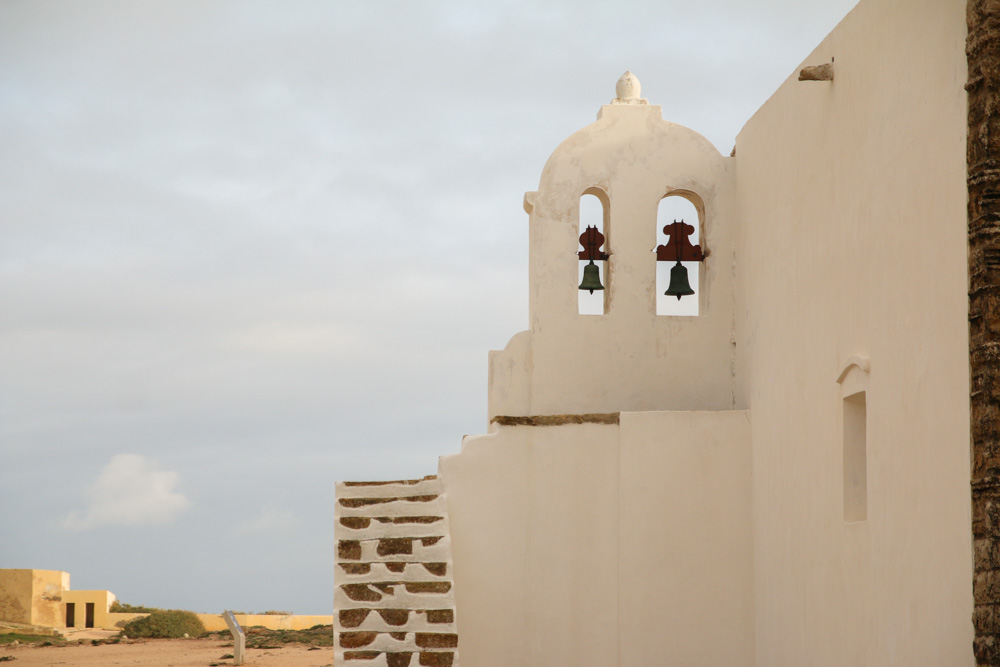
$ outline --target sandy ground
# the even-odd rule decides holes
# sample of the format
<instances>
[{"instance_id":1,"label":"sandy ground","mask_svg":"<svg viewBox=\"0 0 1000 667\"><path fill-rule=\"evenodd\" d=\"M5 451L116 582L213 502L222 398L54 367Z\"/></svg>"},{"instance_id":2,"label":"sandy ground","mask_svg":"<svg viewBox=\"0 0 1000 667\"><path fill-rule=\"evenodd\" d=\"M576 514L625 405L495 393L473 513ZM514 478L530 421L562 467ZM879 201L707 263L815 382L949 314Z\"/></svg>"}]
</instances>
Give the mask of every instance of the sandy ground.
<instances>
[{"instance_id":1,"label":"sandy ground","mask_svg":"<svg viewBox=\"0 0 1000 667\"><path fill-rule=\"evenodd\" d=\"M9 655L15 659L8 662L0 662L2 666L19 667L61 665L114 667L207 667L212 664L233 665L233 658L221 658L227 654L232 654L232 644L213 639L164 639L137 640L132 643L93 645L86 638L83 643L47 647L26 645L0 647L0 660ZM323 647L312 650L303 646L288 646L276 649L247 649L244 664L253 667L332 667L334 659L333 647Z\"/></svg>"}]
</instances>

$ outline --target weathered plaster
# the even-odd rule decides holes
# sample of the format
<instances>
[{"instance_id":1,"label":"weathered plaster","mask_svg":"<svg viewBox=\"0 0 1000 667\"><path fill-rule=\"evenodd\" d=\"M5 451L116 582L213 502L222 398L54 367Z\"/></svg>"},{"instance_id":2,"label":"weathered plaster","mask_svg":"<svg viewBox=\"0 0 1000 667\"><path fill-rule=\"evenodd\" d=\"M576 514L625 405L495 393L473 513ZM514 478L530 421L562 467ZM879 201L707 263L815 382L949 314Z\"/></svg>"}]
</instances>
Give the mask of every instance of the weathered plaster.
<instances>
[{"instance_id":1,"label":"weathered plaster","mask_svg":"<svg viewBox=\"0 0 1000 667\"><path fill-rule=\"evenodd\" d=\"M64 596L69 587L69 573L59 571L22 569L0 569L0 619L30 625L49 627L64 627Z\"/></svg>"}]
</instances>

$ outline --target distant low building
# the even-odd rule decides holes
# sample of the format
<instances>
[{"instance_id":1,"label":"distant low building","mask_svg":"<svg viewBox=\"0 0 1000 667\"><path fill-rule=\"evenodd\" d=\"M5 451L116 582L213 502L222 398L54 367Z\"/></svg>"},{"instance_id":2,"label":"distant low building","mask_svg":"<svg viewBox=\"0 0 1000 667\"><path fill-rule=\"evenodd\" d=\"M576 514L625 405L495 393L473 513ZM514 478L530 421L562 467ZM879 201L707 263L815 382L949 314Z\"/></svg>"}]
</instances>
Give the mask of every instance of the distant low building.
<instances>
[{"instance_id":1,"label":"distant low building","mask_svg":"<svg viewBox=\"0 0 1000 667\"><path fill-rule=\"evenodd\" d=\"M116 598L109 590L70 590L70 576L68 572L49 570L23 569L0 569L0 620L18 624L51 628L113 628L114 624L109 616L109 610Z\"/></svg>"},{"instance_id":2,"label":"distant low building","mask_svg":"<svg viewBox=\"0 0 1000 667\"><path fill-rule=\"evenodd\" d=\"M70 590L70 574L62 571L26 569L0 569L0 633L29 630L37 633L42 629L61 632L76 629L90 629L117 630L126 622L149 614L111 611L117 597L108 590ZM260 614L238 614L234 615L242 627L263 627L275 630L303 630L319 625L331 625L333 620L331 615L303 615L272 613ZM196 613L207 631L225 631L227 626L221 614Z\"/></svg>"}]
</instances>

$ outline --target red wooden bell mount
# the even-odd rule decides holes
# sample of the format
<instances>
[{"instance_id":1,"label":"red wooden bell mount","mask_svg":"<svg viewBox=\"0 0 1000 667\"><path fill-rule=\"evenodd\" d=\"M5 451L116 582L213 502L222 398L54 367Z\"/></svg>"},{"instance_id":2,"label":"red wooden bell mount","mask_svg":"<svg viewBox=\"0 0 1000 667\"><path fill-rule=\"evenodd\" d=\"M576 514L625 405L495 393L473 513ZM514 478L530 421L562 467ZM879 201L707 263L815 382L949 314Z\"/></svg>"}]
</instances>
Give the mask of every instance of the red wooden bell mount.
<instances>
[{"instance_id":1,"label":"red wooden bell mount","mask_svg":"<svg viewBox=\"0 0 1000 667\"><path fill-rule=\"evenodd\" d=\"M676 221L663 227L663 231L669 238L667 244L658 246L656 250L657 256L657 261L694 261L701 262L704 258L700 245L692 245L688 238L696 229L682 220Z\"/></svg>"}]
</instances>

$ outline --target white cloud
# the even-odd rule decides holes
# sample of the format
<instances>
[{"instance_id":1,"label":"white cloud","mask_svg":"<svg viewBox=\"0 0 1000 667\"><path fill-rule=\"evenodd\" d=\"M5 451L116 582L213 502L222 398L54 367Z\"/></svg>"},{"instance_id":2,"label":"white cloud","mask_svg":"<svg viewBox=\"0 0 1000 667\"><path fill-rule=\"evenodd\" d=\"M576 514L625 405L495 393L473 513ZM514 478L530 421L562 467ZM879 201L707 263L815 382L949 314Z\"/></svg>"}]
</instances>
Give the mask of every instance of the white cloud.
<instances>
[{"instance_id":1,"label":"white cloud","mask_svg":"<svg viewBox=\"0 0 1000 667\"><path fill-rule=\"evenodd\" d=\"M120 454L113 457L100 474L98 479L84 492L89 504L84 512L71 512L64 522L67 527L78 530L82 530L104 525L150 525L170 522L191 505L191 501L175 489L179 478L176 472L160 469L156 463L136 454Z\"/></svg>"}]
</instances>

